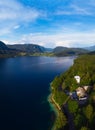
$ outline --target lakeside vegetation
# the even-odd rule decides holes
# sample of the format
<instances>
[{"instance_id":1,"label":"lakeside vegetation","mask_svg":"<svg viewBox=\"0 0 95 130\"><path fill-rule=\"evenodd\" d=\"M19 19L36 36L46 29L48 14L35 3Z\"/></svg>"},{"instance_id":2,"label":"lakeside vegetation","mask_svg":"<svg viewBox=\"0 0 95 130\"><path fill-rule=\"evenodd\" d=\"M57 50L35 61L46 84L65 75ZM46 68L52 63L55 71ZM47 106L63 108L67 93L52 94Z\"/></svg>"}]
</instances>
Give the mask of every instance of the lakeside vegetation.
<instances>
[{"instance_id":1,"label":"lakeside vegetation","mask_svg":"<svg viewBox=\"0 0 95 130\"><path fill-rule=\"evenodd\" d=\"M91 54L85 54L87 55L79 56L76 60L75 58L74 64L69 70L59 76L56 76L54 80L52 81L51 86L51 92L53 95L54 99L59 106L61 107L61 111L57 110L59 111L59 116L57 116L55 123L55 130L66 130L70 129L66 126L73 128L73 127L78 130L94 130L95 128L95 109L94 111L95 105L95 73L94 75L95 69L95 54L89 55ZM64 91L65 90L67 90L71 92L75 91L78 87L82 86L86 86L84 85L91 86L90 92L89 90L88 93L88 100L87 98L86 102L81 102L78 100L76 100L69 98L68 97ZM75 75L79 75L81 77L81 81L80 84L77 84L76 80L74 78Z\"/></svg>"}]
</instances>

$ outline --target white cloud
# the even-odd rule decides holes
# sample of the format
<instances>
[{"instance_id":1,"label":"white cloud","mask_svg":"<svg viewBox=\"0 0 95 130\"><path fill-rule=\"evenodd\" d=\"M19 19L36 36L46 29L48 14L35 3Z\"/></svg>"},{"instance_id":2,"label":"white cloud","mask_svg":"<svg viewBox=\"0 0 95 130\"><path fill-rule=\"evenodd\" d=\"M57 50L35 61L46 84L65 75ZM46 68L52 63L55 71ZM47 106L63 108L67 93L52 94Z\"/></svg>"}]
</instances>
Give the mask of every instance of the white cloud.
<instances>
[{"instance_id":1,"label":"white cloud","mask_svg":"<svg viewBox=\"0 0 95 130\"><path fill-rule=\"evenodd\" d=\"M93 12L90 10L86 8L83 8L76 5L71 5L69 8L65 9L60 9L55 12L55 15L93 15Z\"/></svg>"},{"instance_id":2,"label":"white cloud","mask_svg":"<svg viewBox=\"0 0 95 130\"><path fill-rule=\"evenodd\" d=\"M17 22L21 21L22 22L27 22L36 20L40 15L40 12L33 8L27 7L26 7L20 3L16 0L6 0L8 1L4 0L2 1L0 1L0 20L5 21L3 20L8 20L6 21L11 20L16 20Z\"/></svg>"},{"instance_id":3,"label":"white cloud","mask_svg":"<svg viewBox=\"0 0 95 130\"><path fill-rule=\"evenodd\" d=\"M2 36L6 34L10 34L11 32L11 27L10 26L8 27L2 27L0 30L0 36Z\"/></svg>"},{"instance_id":4,"label":"white cloud","mask_svg":"<svg viewBox=\"0 0 95 130\"><path fill-rule=\"evenodd\" d=\"M16 22L8 22L0 24L0 36L6 36L4 35L9 36L13 35L12 31L20 28L20 25L15 23Z\"/></svg>"},{"instance_id":5,"label":"white cloud","mask_svg":"<svg viewBox=\"0 0 95 130\"><path fill-rule=\"evenodd\" d=\"M0 3L0 36L4 36L6 33L7 37L9 35L13 35L13 34L15 35L14 31L17 29L19 29L21 25L25 26L29 24L30 23L32 24L34 22L40 17L43 17L41 16L45 14L40 11L34 8L30 7L28 7L19 2L19 0L1 0Z\"/></svg>"},{"instance_id":6,"label":"white cloud","mask_svg":"<svg viewBox=\"0 0 95 130\"><path fill-rule=\"evenodd\" d=\"M73 18L75 18L75 16L72 17L72 21L70 21L69 16L66 17L66 19L60 17L59 20L56 16L56 20L54 15L76 15L78 16L82 15L82 20L83 18L83 16L92 16L94 13L94 18L95 16L95 7L94 9L95 4L94 0L82 1L84 0L72 0L72 2L65 6L66 5L59 5L59 6L56 11L57 12L53 12L49 10L47 10L47 15L46 13L36 9L32 7L29 7L24 5L19 2L21 0L1 0L0 3L0 36L2 40L5 40L6 42L6 39L4 39L4 34L6 38L10 38L9 40L7 39L7 43L11 44L16 43L32 43L42 45L47 47L64 46L70 47L70 46L74 47L81 46L87 46L91 44L91 43L94 44L95 40L95 31L92 31L91 29L93 25L94 28L93 20L90 25L89 23L91 22L86 21L81 20L81 17L79 17L80 20L73 21ZM46 21L47 22L41 21L37 21L37 26L35 29L36 24L33 26L31 24L41 17L43 17ZM36 31L34 32L39 31L39 29L38 24L40 27L40 31L42 26L43 29L42 32L46 32L47 31L48 33L30 33L30 30L31 32ZM22 33L24 33L24 27L27 34L23 35ZM89 32L82 32L85 30L89 30ZM82 31L80 32L76 31L78 30ZM52 34L49 34L50 30ZM31 29L29 28L31 25ZM28 34L28 30L29 32L30 34ZM33 27L33 31L32 28L32 26ZM18 31L15 30L19 29L18 30ZM27 26L22 26L25 25ZM38 31L37 29L38 26ZM41 27L40 25L41 23ZM2 38L3 35L3 39Z\"/></svg>"},{"instance_id":7,"label":"white cloud","mask_svg":"<svg viewBox=\"0 0 95 130\"><path fill-rule=\"evenodd\" d=\"M92 12L88 9L90 8L85 7L81 7L77 5L71 5L72 10L73 8L73 14L75 11L75 14L86 15L92 15Z\"/></svg>"},{"instance_id":8,"label":"white cloud","mask_svg":"<svg viewBox=\"0 0 95 130\"><path fill-rule=\"evenodd\" d=\"M75 1L77 0L72 0L69 4L60 8L60 6L57 11L56 9L55 15L85 15L83 16L87 15L85 16L95 15L95 1L94 0L82 1L84 0L79 0Z\"/></svg>"},{"instance_id":9,"label":"white cloud","mask_svg":"<svg viewBox=\"0 0 95 130\"><path fill-rule=\"evenodd\" d=\"M47 47L63 46L70 47L81 47L90 46L94 44L95 42L95 31L91 32L81 33L80 32L68 33L65 34L65 33L52 34L52 35L49 34L37 33L26 35L28 34L23 35L18 41L13 41L9 42L11 45L11 43L14 44L12 43L19 44L17 43L21 44L28 43L37 44Z\"/></svg>"},{"instance_id":10,"label":"white cloud","mask_svg":"<svg viewBox=\"0 0 95 130\"><path fill-rule=\"evenodd\" d=\"M16 25L15 24L14 29L19 29L20 27L20 25Z\"/></svg>"}]
</instances>

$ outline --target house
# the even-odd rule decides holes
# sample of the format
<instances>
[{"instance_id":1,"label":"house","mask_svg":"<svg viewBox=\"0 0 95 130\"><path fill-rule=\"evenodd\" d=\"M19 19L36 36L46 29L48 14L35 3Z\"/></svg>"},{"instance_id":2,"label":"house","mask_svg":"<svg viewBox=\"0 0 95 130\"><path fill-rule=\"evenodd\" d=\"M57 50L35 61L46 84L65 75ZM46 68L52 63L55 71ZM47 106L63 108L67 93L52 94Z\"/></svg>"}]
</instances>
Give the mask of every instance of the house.
<instances>
[{"instance_id":1,"label":"house","mask_svg":"<svg viewBox=\"0 0 95 130\"><path fill-rule=\"evenodd\" d=\"M88 97L88 94L87 93L90 88L90 86L82 86L84 87L79 87L73 92L69 92L68 90L64 90L64 91L66 94L67 95L71 97L71 99L77 100L86 101Z\"/></svg>"},{"instance_id":2,"label":"house","mask_svg":"<svg viewBox=\"0 0 95 130\"><path fill-rule=\"evenodd\" d=\"M74 76L74 78L75 78L77 83L80 83L80 76Z\"/></svg>"},{"instance_id":3,"label":"house","mask_svg":"<svg viewBox=\"0 0 95 130\"><path fill-rule=\"evenodd\" d=\"M84 90L87 92L89 90L90 86L83 86Z\"/></svg>"},{"instance_id":4,"label":"house","mask_svg":"<svg viewBox=\"0 0 95 130\"><path fill-rule=\"evenodd\" d=\"M78 87L76 90L77 96L80 98L82 98L86 96L87 95L85 89L82 87Z\"/></svg>"}]
</instances>

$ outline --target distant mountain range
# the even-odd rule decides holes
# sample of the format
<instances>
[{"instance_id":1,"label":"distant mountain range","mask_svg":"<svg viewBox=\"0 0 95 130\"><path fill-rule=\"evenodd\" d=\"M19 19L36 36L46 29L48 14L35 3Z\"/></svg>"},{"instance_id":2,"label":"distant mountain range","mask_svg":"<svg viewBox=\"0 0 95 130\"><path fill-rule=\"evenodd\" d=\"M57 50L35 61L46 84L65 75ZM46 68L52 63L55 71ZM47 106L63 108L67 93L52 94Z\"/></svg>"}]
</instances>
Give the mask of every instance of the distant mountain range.
<instances>
[{"instance_id":1,"label":"distant mountain range","mask_svg":"<svg viewBox=\"0 0 95 130\"><path fill-rule=\"evenodd\" d=\"M26 43L27 44L21 44L7 45L7 46L12 49L16 49L22 51L23 51L29 54L36 53L42 53L46 52L50 52L53 50L50 48L46 48L42 46L34 44L30 44Z\"/></svg>"},{"instance_id":2,"label":"distant mountain range","mask_svg":"<svg viewBox=\"0 0 95 130\"><path fill-rule=\"evenodd\" d=\"M53 53L59 53L64 51L68 49L67 47L57 46L59 47L57 47L53 49Z\"/></svg>"},{"instance_id":3,"label":"distant mountain range","mask_svg":"<svg viewBox=\"0 0 95 130\"><path fill-rule=\"evenodd\" d=\"M79 48L74 48L60 47L56 47L55 49L54 47L53 53L57 56L63 56L74 55L78 55L88 53L89 51L85 49Z\"/></svg>"},{"instance_id":4,"label":"distant mountain range","mask_svg":"<svg viewBox=\"0 0 95 130\"><path fill-rule=\"evenodd\" d=\"M88 47L83 48L90 51L95 51L95 46L92 46Z\"/></svg>"},{"instance_id":5,"label":"distant mountain range","mask_svg":"<svg viewBox=\"0 0 95 130\"><path fill-rule=\"evenodd\" d=\"M12 45L6 45L10 48L13 49L17 49L17 50L25 52L29 54L32 53L30 54L35 53L40 53L38 52L43 53L45 49L45 48L37 45L29 44L16 44Z\"/></svg>"},{"instance_id":6,"label":"distant mountain range","mask_svg":"<svg viewBox=\"0 0 95 130\"><path fill-rule=\"evenodd\" d=\"M0 57L9 57L16 56L31 55L35 55L33 54L42 55L40 54L45 55L47 54L49 56L67 56L78 55L88 53L90 52L91 54L94 53L95 53L95 52L91 52L94 50L95 50L95 46L91 47L83 48L70 48L59 46L53 49L51 48L45 48L45 47L34 44L18 44L10 45L6 45L4 42L0 41Z\"/></svg>"},{"instance_id":7,"label":"distant mountain range","mask_svg":"<svg viewBox=\"0 0 95 130\"><path fill-rule=\"evenodd\" d=\"M40 54L41 53L47 53L50 52L48 53L52 52L53 49L49 48L45 48L45 47L33 44L18 44L10 45L6 45L4 42L0 41L0 57L6 57L19 56L28 55L32 55L36 53Z\"/></svg>"}]
</instances>

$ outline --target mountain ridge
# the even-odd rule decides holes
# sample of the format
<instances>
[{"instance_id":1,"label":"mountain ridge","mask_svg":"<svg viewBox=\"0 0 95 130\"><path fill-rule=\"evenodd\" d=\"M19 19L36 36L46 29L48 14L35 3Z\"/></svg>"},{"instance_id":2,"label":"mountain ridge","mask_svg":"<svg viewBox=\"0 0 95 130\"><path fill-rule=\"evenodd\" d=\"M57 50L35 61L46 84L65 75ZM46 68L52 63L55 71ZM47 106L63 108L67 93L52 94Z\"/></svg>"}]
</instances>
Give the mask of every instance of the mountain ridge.
<instances>
[{"instance_id":1,"label":"mountain ridge","mask_svg":"<svg viewBox=\"0 0 95 130\"><path fill-rule=\"evenodd\" d=\"M7 57L12 57L18 55L19 51L19 50L9 48L4 42L0 41L0 58Z\"/></svg>"},{"instance_id":2,"label":"mountain ridge","mask_svg":"<svg viewBox=\"0 0 95 130\"><path fill-rule=\"evenodd\" d=\"M30 56L38 54L36 55L38 56L42 55L45 56L43 55L50 56L67 56L78 55L83 54L91 52L90 51L84 48L70 48L62 46L58 46L52 49L53 48L46 48L42 46L35 44L28 43L22 44L16 44L10 45L6 45L4 42L0 41L0 57L4 57L15 56L21 56L30 55Z\"/></svg>"},{"instance_id":3,"label":"mountain ridge","mask_svg":"<svg viewBox=\"0 0 95 130\"><path fill-rule=\"evenodd\" d=\"M90 51L95 51L95 45L87 47L83 48Z\"/></svg>"}]
</instances>

